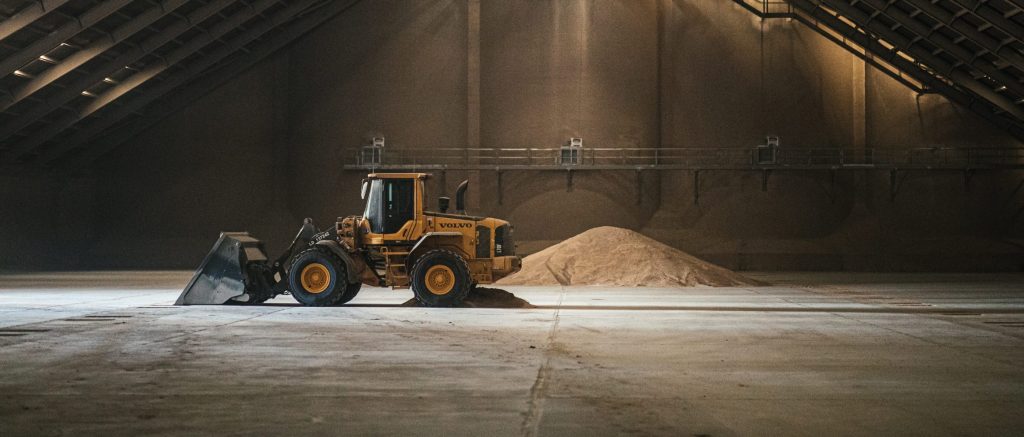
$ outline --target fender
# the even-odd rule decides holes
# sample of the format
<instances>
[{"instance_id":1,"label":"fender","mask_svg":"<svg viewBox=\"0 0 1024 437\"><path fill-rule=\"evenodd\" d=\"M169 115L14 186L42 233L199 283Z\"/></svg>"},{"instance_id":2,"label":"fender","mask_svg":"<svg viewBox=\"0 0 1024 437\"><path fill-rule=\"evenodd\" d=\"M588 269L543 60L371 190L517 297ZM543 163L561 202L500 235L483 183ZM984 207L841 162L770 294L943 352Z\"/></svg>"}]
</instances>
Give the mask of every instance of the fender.
<instances>
[{"instance_id":1,"label":"fender","mask_svg":"<svg viewBox=\"0 0 1024 437\"><path fill-rule=\"evenodd\" d=\"M407 263L415 259L415 254L420 247L427 239L437 237L461 237L464 235L460 232L446 231L437 231L435 232L429 232L423 235L410 250L407 259ZM406 266L411 269L411 264Z\"/></svg>"},{"instance_id":2,"label":"fender","mask_svg":"<svg viewBox=\"0 0 1024 437\"><path fill-rule=\"evenodd\" d=\"M351 257L336 241L326 239L315 243L315 245L325 247L344 261L348 282L351 283L361 282L358 273L355 268L355 263Z\"/></svg>"},{"instance_id":3,"label":"fender","mask_svg":"<svg viewBox=\"0 0 1024 437\"><path fill-rule=\"evenodd\" d=\"M423 235L417 242L410 251L410 255L426 240L431 237L438 236L458 236L460 237L464 235L460 232L444 231L440 231L436 232L429 232Z\"/></svg>"}]
</instances>

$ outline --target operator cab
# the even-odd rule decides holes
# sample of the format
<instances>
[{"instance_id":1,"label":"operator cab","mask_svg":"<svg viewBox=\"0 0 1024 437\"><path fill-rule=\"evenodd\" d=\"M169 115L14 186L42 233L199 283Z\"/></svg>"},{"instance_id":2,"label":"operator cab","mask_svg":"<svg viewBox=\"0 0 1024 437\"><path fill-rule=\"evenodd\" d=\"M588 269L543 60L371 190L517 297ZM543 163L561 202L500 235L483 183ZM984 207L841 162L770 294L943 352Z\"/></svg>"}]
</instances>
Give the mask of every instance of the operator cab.
<instances>
[{"instance_id":1,"label":"operator cab","mask_svg":"<svg viewBox=\"0 0 1024 437\"><path fill-rule=\"evenodd\" d=\"M420 173L390 173L386 174L372 174L362 183L361 196L366 202L363 218L369 222L370 232L376 234L393 234L399 232L407 223L416 219L417 207L417 201L421 201L424 188L423 181L429 175Z\"/></svg>"}]
</instances>

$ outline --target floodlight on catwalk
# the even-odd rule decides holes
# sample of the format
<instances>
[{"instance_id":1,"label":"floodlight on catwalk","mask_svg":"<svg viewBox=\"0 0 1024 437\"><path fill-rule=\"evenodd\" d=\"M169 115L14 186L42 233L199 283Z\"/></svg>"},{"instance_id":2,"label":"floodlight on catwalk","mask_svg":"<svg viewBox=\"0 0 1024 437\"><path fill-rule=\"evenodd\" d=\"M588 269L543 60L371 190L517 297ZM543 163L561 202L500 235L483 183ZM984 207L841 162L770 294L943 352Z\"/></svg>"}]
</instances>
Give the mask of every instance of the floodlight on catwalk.
<instances>
[{"instance_id":1,"label":"floodlight on catwalk","mask_svg":"<svg viewBox=\"0 0 1024 437\"><path fill-rule=\"evenodd\" d=\"M371 138L371 144L362 148L359 157L359 165L370 166L374 168L382 163L382 159L385 143L385 138L383 136Z\"/></svg>"},{"instance_id":2,"label":"floodlight on catwalk","mask_svg":"<svg viewBox=\"0 0 1024 437\"><path fill-rule=\"evenodd\" d=\"M756 158L757 164L775 164L777 161L777 152L780 145L780 141L778 136L770 135L765 136L765 144L756 146Z\"/></svg>"},{"instance_id":3,"label":"floodlight on catwalk","mask_svg":"<svg viewBox=\"0 0 1024 437\"><path fill-rule=\"evenodd\" d=\"M583 144L583 139L574 137L565 144L561 146L559 157L558 164L563 165L577 165L580 163Z\"/></svg>"}]
</instances>

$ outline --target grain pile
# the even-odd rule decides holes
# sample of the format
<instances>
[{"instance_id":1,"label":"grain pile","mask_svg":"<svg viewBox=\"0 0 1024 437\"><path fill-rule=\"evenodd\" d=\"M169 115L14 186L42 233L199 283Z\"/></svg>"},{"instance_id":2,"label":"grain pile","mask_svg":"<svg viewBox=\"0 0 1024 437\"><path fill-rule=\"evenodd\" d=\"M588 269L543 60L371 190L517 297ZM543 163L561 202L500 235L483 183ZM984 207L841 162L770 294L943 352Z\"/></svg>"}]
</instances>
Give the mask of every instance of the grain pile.
<instances>
[{"instance_id":1,"label":"grain pile","mask_svg":"<svg viewBox=\"0 0 1024 437\"><path fill-rule=\"evenodd\" d=\"M636 232L626 229L605 226L591 229L523 259L522 271L496 282L502 285L589 285L646 287L713 286L750 286L763 284L731 271L706 262Z\"/></svg>"}]
</instances>

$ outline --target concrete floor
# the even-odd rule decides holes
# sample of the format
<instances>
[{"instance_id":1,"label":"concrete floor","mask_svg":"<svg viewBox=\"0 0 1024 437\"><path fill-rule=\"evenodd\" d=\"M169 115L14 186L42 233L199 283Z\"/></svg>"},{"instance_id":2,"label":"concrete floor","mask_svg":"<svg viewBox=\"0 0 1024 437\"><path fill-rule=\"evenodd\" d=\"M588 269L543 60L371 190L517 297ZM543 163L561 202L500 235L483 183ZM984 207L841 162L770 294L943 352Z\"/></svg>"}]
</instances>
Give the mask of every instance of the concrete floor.
<instances>
[{"instance_id":1,"label":"concrete floor","mask_svg":"<svg viewBox=\"0 0 1024 437\"><path fill-rule=\"evenodd\" d=\"M49 434L332 434L585 435L640 434L669 435L1020 435L1024 430L1024 275L893 275L769 274L751 275L776 285L759 288L617 289L590 287L506 287L538 309L427 309L395 306L408 298L410 292L368 288L346 308L303 308L286 296L263 306L171 307L189 272L144 273L81 273L0 276L0 435Z\"/></svg>"}]
</instances>

